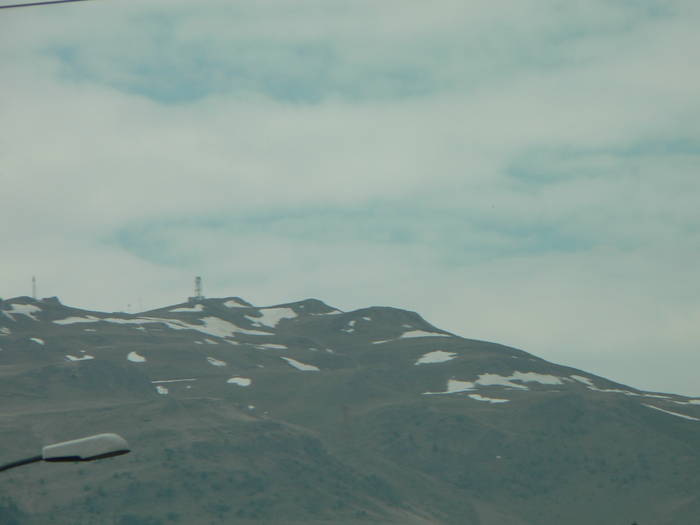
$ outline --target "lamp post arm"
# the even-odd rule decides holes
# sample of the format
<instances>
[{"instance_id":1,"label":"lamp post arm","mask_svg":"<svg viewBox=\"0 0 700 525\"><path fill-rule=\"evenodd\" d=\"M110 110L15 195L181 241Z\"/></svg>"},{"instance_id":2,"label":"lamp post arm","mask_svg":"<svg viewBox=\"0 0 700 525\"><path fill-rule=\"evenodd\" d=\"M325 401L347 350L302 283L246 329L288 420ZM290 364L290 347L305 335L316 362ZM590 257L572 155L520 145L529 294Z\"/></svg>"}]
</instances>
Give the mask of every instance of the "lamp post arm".
<instances>
[{"instance_id":1,"label":"lamp post arm","mask_svg":"<svg viewBox=\"0 0 700 525\"><path fill-rule=\"evenodd\" d=\"M28 464L36 462L42 461L43 457L42 455L32 457L16 461L2 465L0 465L0 471L2 471Z\"/></svg>"}]
</instances>

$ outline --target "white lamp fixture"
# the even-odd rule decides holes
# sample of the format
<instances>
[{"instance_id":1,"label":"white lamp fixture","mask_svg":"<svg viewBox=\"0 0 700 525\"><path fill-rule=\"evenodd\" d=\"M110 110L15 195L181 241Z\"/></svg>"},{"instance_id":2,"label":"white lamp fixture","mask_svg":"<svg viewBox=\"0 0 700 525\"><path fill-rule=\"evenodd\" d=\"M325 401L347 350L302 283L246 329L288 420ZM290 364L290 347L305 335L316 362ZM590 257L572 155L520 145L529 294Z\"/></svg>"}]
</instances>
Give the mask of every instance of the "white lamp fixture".
<instances>
[{"instance_id":1,"label":"white lamp fixture","mask_svg":"<svg viewBox=\"0 0 700 525\"><path fill-rule=\"evenodd\" d=\"M105 433L45 446L42 450L43 454L5 464L0 466L0 471L6 470L27 464L41 461L54 462L77 462L97 460L121 455L130 452L127 441L122 437L113 433Z\"/></svg>"}]
</instances>

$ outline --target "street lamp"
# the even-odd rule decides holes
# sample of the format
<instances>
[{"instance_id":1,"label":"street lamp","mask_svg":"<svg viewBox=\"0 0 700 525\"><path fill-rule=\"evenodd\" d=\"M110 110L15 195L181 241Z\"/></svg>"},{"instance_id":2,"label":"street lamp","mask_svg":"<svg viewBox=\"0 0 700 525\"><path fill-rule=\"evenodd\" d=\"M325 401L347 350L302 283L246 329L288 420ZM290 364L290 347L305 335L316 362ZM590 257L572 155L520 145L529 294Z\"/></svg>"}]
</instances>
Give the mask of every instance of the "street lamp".
<instances>
[{"instance_id":1,"label":"street lamp","mask_svg":"<svg viewBox=\"0 0 700 525\"><path fill-rule=\"evenodd\" d=\"M2 465L0 465L0 471L40 461L55 462L76 462L96 460L112 457L128 453L130 450L128 444L124 438L114 433L105 433L46 446L41 450L43 454Z\"/></svg>"}]
</instances>

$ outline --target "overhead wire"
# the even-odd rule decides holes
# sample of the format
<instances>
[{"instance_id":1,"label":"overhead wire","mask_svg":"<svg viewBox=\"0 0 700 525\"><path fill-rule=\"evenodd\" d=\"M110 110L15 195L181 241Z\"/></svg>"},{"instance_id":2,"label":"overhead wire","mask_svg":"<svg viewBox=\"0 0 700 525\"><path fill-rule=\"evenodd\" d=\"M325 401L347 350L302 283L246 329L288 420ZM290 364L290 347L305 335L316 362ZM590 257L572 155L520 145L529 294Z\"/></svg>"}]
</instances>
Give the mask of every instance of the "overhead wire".
<instances>
[{"instance_id":1,"label":"overhead wire","mask_svg":"<svg viewBox=\"0 0 700 525\"><path fill-rule=\"evenodd\" d=\"M87 0L50 0L46 1L25 3L6 5L0 5L0 9L24 7L45 5L54 4L68 3L84 1L89 1Z\"/></svg>"}]
</instances>

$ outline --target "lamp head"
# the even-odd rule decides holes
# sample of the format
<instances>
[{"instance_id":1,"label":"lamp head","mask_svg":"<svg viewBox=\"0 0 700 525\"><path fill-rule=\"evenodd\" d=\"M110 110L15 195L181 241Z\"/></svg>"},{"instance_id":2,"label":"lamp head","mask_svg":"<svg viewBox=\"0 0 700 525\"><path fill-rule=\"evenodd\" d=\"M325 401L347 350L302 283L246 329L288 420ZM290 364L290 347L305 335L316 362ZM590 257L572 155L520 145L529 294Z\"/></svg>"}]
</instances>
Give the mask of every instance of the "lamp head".
<instances>
[{"instance_id":1,"label":"lamp head","mask_svg":"<svg viewBox=\"0 0 700 525\"><path fill-rule=\"evenodd\" d=\"M42 460L52 462L65 462L88 461L106 458L125 454L130 451L128 444L124 438L114 433L105 433L46 446L42 450Z\"/></svg>"}]
</instances>

